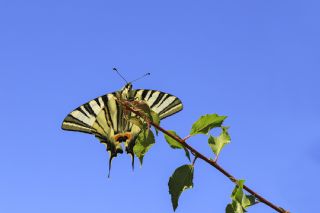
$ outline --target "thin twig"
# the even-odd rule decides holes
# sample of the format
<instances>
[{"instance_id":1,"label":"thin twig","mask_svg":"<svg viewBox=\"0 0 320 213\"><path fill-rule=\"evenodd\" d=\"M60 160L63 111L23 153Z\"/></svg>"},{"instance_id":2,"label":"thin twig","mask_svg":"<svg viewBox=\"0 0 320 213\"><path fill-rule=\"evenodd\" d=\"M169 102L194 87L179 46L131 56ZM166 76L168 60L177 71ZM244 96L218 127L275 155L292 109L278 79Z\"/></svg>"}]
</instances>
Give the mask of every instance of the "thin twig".
<instances>
[{"instance_id":1,"label":"thin twig","mask_svg":"<svg viewBox=\"0 0 320 213\"><path fill-rule=\"evenodd\" d=\"M185 141L185 139L190 138L188 136L184 139L182 139L175 135L164 129L158 125L150 121L150 124L163 133L167 135L184 146L184 147L190 151L194 154L195 158L199 158L206 162L215 168L228 178L233 182L234 182L236 185L238 180L228 172L224 169L216 162L215 161L208 158L199 152L187 143ZM245 185L243 185L243 188L252 195L259 201L267 205L275 210L280 213L290 213L290 212L280 207L275 205L254 191ZM139 111L133 109L125 103L122 104L129 110L137 115L142 118L144 117L142 113Z\"/></svg>"}]
</instances>

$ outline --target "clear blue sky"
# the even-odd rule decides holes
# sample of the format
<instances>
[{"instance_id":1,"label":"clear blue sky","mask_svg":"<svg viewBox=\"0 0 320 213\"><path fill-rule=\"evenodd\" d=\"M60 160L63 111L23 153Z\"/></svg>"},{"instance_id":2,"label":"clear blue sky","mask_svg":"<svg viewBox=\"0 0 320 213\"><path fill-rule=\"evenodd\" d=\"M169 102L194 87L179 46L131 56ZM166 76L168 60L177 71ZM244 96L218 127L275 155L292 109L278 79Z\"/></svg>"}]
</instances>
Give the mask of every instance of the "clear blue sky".
<instances>
[{"instance_id":1,"label":"clear blue sky","mask_svg":"<svg viewBox=\"0 0 320 213\"><path fill-rule=\"evenodd\" d=\"M232 142L222 151L219 163L238 178L246 179L249 186L276 204L295 212L314 212L318 205L320 166L320 101L319 97L320 85L320 3L314 0L296 1L167 1L41 1L1 0L0 6L0 104L2 113L0 161L0 212L10 213L31 212L75 212L79 213L96 212L151 212L160 213L172 211L167 185L168 179L175 168L187 162L182 151L170 150L161 135L146 157L142 169L137 164L135 172L130 171L130 156L122 155L114 160L111 178L107 179L108 152L92 135L62 131L60 127L63 119L75 107L98 96L120 89L125 84L111 69L115 66L129 79L133 79L147 72L152 72L151 76L134 84L135 88L157 89L174 94L183 101L185 110L161 122L164 128L176 130L181 136L187 135L192 124L199 116L208 113L216 113L229 116L226 122L230 127ZM197 161L195 170L194 189L186 191L181 197L177 212L185 213L202 212L223 212L233 187L229 180L201 161ZM191 144L205 154L212 157L204 135L189 140ZM261 203L248 211L263 213L274 212L269 208Z\"/></svg>"}]
</instances>

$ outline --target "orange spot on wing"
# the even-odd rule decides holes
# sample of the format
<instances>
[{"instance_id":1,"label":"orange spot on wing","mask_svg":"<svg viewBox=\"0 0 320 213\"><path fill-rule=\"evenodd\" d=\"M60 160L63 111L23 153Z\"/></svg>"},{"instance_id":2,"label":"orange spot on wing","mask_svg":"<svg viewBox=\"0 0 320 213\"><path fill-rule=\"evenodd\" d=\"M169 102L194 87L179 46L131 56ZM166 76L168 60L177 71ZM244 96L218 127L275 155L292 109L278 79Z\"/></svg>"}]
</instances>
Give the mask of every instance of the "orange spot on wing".
<instances>
[{"instance_id":1,"label":"orange spot on wing","mask_svg":"<svg viewBox=\"0 0 320 213\"><path fill-rule=\"evenodd\" d=\"M129 132L125 132L127 133L121 133L114 135L114 140L117 141L121 138L125 138L130 141L132 137L132 134Z\"/></svg>"},{"instance_id":2,"label":"orange spot on wing","mask_svg":"<svg viewBox=\"0 0 320 213\"><path fill-rule=\"evenodd\" d=\"M131 140L132 136L133 135L129 132L127 132L123 135L127 137L129 141Z\"/></svg>"}]
</instances>

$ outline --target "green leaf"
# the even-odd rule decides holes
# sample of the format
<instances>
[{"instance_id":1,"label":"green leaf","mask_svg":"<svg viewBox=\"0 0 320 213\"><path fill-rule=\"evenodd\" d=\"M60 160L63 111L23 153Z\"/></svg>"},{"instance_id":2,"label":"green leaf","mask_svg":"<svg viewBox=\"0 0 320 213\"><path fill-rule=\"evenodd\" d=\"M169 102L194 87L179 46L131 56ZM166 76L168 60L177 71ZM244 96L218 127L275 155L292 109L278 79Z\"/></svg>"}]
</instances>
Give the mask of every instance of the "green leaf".
<instances>
[{"instance_id":1,"label":"green leaf","mask_svg":"<svg viewBox=\"0 0 320 213\"><path fill-rule=\"evenodd\" d=\"M168 185L169 187L169 192L171 196L171 199L174 211L175 211L178 205L178 201L180 196L183 191L189 188L193 188L193 181L194 167L191 165L184 165L176 169L172 176L170 177Z\"/></svg>"},{"instance_id":2,"label":"green leaf","mask_svg":"<svg viewBox=\"0 0 320 213\"><path fill-rule=\"evenodd\" d=\"M226 213L242 213L246 212L244 208L242 207L240 203L234 200L233 199L232 203L227 205L226 209Z\"/></svg>"},{"instance_id":3,"label":"green leaf","mask_svg":"<svg viewBox=\"0 0 320 213\"><path fill-rule=\"evenodd\" d=\"M151 109L151 114L152 122L158 125L160 125L160 119L158 113L157 113L152 110ZM158 135L158 129L154 128L156 132L156 135Z\"/></svg>"},{"instance_id":4,"label":"green leaf","mask_svg":"<svg viewBox=\"0 0 320 213\"><path fill-rule=\"evenodd\" d=\"M164 135L165 139L170 146L171 148L176 149L182 149L183 147L183 145L169 136L165 134ZM169 130L167 131L174 135L178 137L179 138L180 138L176 133L175 131Z\"/></svg>"},{"instance_id":5,"label":"green leaf","mask_svg":"<svg viewBox=\"0 0 320 213\"><path fill-rule=\"evenodd\" d=\"M206 134L212 129L216 127L220 127L225 119L228 117L226 116L220 116L216 114L209 114L202 116L192 125L192 129L191 130L190 135L202 134Z\"/></svg>"},{"instance_id":6,"label":"green leaf","mask_svg":"<svg viewBox=\"0 0 320 213\"><path fill-rule=\"evenodd\" d=\"M245 195L244 197L243 195L242 204L243 208L245 208L245 209L253 205L257 204L257 202L255 196L251 195Z\"/></svg>"},{"instance_id":7,"label":"green leaf","mask_svg":"<svg viewBox=\"0 0 320 213\"><path fill-rule=\"evenodd\" d=\"M139 158L140 162L141 166L142 165L144 156L155 142L155 140L153 132L149 130L144 130L146 131L143 131L139 134L135 145L133 149L135 155Z\"/></svg>"},{"instance_id":8,"label":"green leaf","mask_svg":"<svg viewBox=\"0 0 320 213\"><path fill-rule=\"evenodd\" d=\"M191 158L190 160L190 154L188 150L180 143L175 140L169 136L165 134L164 133L165 139L171 148L176 149L184 149L186 156L189 160L190 162ZM169 130L167 131L174 135L178 137L179 138L180 138L176 133L175 131Z\"/></svg>"},{"instance_id":9,"label":"green leaf","mask_svg":"<svg viewBox=\"0 0 320 213\"><path fill-rule=\"evenodd\" d=\"M160 119L158 113L157 113L152 110L151 111L152 122L158 125L160 125Z\"/></svg>"},{"instance_id":10,"label":"green leaf","mask_svg":"<svg viewBox=\"0 0 320 213\"><path fill-rule=\"evenodd\" d=\"M230 143L231 138L230 137L229 133L228 132L228 128L230 127L221 127L222 131L222 132L218 137L214 137L210 135L208 141L209 145L217 157L224 146L226 144Z\"/></svg>"},{"instance_id":11,"label":"green leaf","mask_svg":"<svg viewBox=\"0 0 320 213\"><path fill-rule=\"evenodd\" d=\"M234 189L231 196L232 199L235 200L241 204L242 203L243 195L244 195L243 190L243 185L245 181L243 180L239 180L238 179L237 184Z\"/></svg>"},{"instance_id":12,"label":"green leaf","mask_svg":"<svg viewBox=\"0 0 320 213\"><path fill-rule=\"evenodd\" d=\"M226 213L242 213L246 212L244 208L242 207L240 203L234 200L233 199L232 203L227 205L226 209Z\"/></svg>"},{"instance_id":13,"label":"green leaf","mask_svg":"<svg viewBox=\"0 0 320 213\"><path fill-rule=\"evenodd\" d=\"M235 213L244 213L245 211L246 210L242 207L241 203L238 202L234 200L232 202L232 207Z\"/></svg>"},{"instance_id":14,"label":"green leaf","mask_svg":"<svg viewBox=\"0 0 320 213\"><path fill-rule=\"evenodd\" d=\"M232 213L230 205L232 206L232 209L234 213L241 213L246 212L246 210L248 207L253 205L257 203L256 200L256 198L252 195L246 195L243 191L244 180L239 180L238 179L237 184L234 189L231 196L232 200L232 204L228 204L227 209L226 207L226 212L231 213Z\"/></svg>"},{"instance_id":15,"label":"green leaf","mask_svg":"<svg viewBox=\"0 0 320 213\"><path fill-rule=\"evenodd\" d=\"M228 204L226 208L226 213L235 213L234 208L233 210L232 204Z\"/></svg>"}]
</instances>

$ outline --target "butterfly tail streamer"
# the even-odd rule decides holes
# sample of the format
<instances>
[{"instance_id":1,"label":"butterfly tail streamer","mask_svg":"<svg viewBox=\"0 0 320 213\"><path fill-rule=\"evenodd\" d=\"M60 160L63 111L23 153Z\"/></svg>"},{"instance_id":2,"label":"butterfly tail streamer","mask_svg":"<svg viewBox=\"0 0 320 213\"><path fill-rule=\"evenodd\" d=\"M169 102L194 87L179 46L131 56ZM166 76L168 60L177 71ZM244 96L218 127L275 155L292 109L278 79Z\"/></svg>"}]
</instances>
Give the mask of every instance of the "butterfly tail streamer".
<instances>
[{"instance_id":1,"label":"butterfly tail streamer","mask_svg":"<svg viewBox=\"0 0 320 213\"><path fill-rule=\"evenodd\" d=\"M108 168L109 166L108 171L108 178L110 178L110 175L112 163L113 156L111 156L109 157L109 161Z\"/></svg>"},{"instance_id":2,"label":"butterfly tail streamer","mask_svg":"<svg viewBox=\"0 0 320 213\"><path fill-rule=\"evenodd\" d=\"M131 154L132 162L132 171L134 171L134 160L135 158L133 154Z\"/></svg>"}]
</instances>

